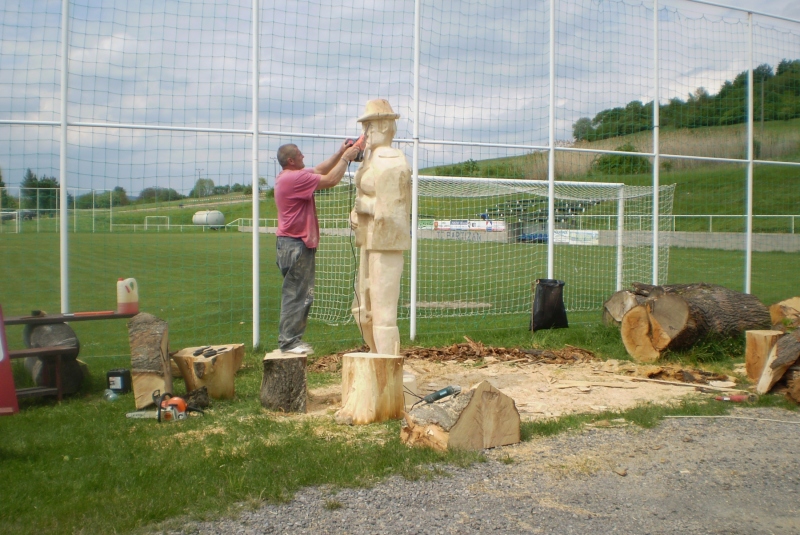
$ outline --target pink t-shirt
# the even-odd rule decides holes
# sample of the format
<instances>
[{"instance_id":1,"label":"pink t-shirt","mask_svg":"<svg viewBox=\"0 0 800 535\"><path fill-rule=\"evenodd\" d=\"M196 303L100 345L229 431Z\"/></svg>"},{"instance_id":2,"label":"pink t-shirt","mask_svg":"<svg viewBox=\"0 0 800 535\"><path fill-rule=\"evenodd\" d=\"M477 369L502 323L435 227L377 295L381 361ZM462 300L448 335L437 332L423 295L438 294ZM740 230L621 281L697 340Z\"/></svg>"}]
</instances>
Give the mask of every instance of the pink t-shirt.
<instances>
[{"instance_id":1,"label":"pink t-shirt","mask_svg":"<svg viewBox=\"0 0 800 535\"><path fill-rule=\"evenodd\" d=\"M278 215L278 226L277 235L302 239L308 248L316 248L319 243L319 230L314 197L314 193L322 177L311 169L305 168L300 170L284 170L277 176L274 194Z\"/></svg>"}]
</instances>

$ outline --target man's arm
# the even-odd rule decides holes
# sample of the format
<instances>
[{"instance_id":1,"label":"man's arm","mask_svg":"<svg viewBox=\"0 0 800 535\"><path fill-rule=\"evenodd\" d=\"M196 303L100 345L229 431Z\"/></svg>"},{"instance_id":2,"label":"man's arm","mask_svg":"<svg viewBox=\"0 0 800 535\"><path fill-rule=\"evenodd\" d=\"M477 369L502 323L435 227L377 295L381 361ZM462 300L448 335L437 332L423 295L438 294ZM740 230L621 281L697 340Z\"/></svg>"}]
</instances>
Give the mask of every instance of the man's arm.
<instances>
[{"instance_id":1,"label":"man's arm","mask_svg":"<svg viewBox=\"0 0 800 535\"><path fill-rule=\"evenodd\" d=\"M332 167L327 173L322 175L317 189L327 189L336 186L343 177L348 165L353 159L357 157L359 150L357 147L351 146L345 150L344 150L337 160L332 163ZM316 166L315 170L319 169L322 166Z\"/></svg>"},{"instance_id":2,"label":"man's arm","mask_svg":"<svg viewBox=\"0 0 800 535\"><path fill-rule=\"evenodd\" d=\"M347 141L345 141L336 153L327 159L323 162L314 167L314 172L321 175L325 175L331 172L336 165L342 157L344 152L348 147ZM352 160L352 158L348 158L348 160Z\"/></svg>"}]
</instances>

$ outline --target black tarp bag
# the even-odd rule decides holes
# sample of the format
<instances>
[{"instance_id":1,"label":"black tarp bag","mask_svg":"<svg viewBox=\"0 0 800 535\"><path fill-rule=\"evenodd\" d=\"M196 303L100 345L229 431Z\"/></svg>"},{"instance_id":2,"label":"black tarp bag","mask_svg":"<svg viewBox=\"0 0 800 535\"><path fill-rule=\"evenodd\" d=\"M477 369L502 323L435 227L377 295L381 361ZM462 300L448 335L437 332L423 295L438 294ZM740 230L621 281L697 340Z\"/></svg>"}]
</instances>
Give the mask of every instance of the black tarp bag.
<instances>
[{"instance_id":1,"label":"black tarp bag","mask_svg":"<svg viewBox=\"0 0 800 535\"><path fill-rule=\"evenodd\" d=\"M533 292L534 294L532 316L529 330L535 331L543 329L560 328L568 328L568 322L565 308L563 300L563 289L565 282L560 280L550 279L537 279L533 285Z\"/></svg>"}]
</instances>

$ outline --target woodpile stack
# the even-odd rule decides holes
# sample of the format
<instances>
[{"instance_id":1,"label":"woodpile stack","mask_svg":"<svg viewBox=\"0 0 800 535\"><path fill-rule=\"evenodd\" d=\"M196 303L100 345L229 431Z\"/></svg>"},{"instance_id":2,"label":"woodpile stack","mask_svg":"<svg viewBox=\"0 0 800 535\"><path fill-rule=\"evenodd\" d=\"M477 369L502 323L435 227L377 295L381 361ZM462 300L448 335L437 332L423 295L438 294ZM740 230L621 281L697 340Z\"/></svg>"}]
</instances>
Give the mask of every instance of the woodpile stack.
<instances>
[{"instance_id":1,"label":"woodpile stack","mask_svg":"<svg viewBox=\"0 0 800 535\"><path fill-rule=\"evenodd\" d=\"M770 312L755 296L734 291L721 286L703 283L655 286L635 282L632 289L614 293L604 304L603 315L605 324L619 324L622 340L628 353L636 360L642 362L655 362L664 351L687 349L710 335L730 337L737 336L749 330L766 329L771 325Z\"/></svg>"}]
</instances>

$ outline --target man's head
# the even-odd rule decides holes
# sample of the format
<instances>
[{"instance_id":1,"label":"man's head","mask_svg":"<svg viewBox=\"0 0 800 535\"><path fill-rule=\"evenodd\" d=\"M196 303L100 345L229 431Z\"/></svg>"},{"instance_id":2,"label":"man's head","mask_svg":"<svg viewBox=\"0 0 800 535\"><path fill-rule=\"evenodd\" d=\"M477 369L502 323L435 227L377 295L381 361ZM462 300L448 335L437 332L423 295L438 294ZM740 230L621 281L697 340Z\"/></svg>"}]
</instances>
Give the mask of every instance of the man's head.
<instances>
[{"instance_id":1,"label":"man's head","mask_svg":"<svg viewBox=\"0 0 800 535\"><path fill-rule=\"evenodd\" d=\"M304 156L298 147L294 144L285 144L278 148L277 157L279 163L283 169L296 170L304 169Z\"/></svg>"}]
</instances>

